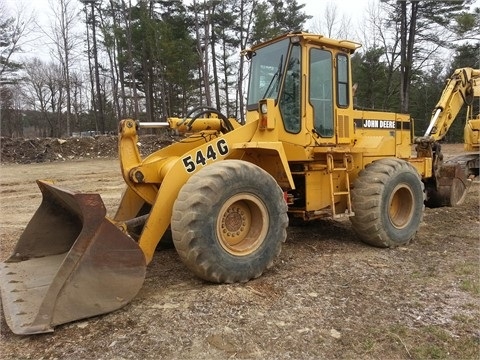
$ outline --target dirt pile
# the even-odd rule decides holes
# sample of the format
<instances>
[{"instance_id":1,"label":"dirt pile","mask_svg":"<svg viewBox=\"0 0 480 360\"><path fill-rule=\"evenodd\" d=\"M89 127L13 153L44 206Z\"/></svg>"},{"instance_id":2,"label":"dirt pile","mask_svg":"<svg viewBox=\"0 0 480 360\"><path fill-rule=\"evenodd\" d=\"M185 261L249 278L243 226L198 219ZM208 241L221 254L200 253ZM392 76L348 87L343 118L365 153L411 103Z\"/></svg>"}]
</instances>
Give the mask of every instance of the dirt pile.
<instances>
[{"instance_id":1,"label":"dirt pile","mask_svg":"<svg viewBox=\"0 0 480 360\"><path fill-rule=\"evenodd\" d=\"M0 144L1 151L0 158L0 163L19 163L24 164L61 161L80 159L103 158L116 158L118 155L118 138L114 135L102 135L93 137L47 138L33 138L29 139L0 137ZM139 138L139 148L143 156L147 155L158 149L171 143L173 139L166 133L158 135L141 135Z\"/></svg>"}]
</instances>

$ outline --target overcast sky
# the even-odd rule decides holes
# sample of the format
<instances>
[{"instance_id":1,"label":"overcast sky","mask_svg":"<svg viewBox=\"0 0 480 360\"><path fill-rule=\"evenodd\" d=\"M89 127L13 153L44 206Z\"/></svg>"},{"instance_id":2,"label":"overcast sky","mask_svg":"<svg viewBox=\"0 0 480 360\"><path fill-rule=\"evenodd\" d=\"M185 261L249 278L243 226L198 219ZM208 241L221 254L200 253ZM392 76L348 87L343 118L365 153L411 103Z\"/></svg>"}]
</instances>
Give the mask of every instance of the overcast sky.
<instances>
[{"instance_id":1,"label":"overcast sky","mask_svg":"<svg viewBox=\"0 0 480 360\"><path fill-rule=\"evenodd\" d=\"M348 39L356 41L363 41L363 39L357 39L355 35L357 30L361 27L362 22L367 16L367 9L379 6L380 0L298 0L298 2L306 5L304 11L313 18L306 24L308 29L315 32L319 31L319 22L324 21L325 16L325 12L329 4L334 4L337 11L337 16L340 21L344 17L350 20L350 24L351 28L348 32ZM49 12L51 12L50 2L57 0L4 0L12 10L21 3L27 4L27 9L32 10L36 13L37 19L40 23L49 23ZM43 53L42 49L37 46L34 46L33 52L38 53ZM480 0L475 0L475 5L480 8ZM79 19L80 23L84 19Z\"/></svg>"},{"instance_id":2,"label":"overcast sky","mask_svg":"<svg viewBox=\"0 0 480 360\"><path fill-rule=\"evenodd\" d=\"M365 11L368 7L369 3L377 4L380 0L298 0L298 2L306 4L305 9L307 14L313 16L314 18L321 17L326 8L328 3L334 3L339 11L339 15L342 16L344 15L353 19L359 19L364 16Z\"/></svg>"},{"instance_id":3,"label":"overcast sky","mask_svg":"<svg viewBox=\"0 0 480 360\"><path fill-rule=\"evenodd\" d=\"M306 26L311 30L315 28L314 24L324 17L324 13L329 3L334 3L337 8L339 18L345 16L352 19L351 26L356 29L358 21L365 15L365 10L370 3L378 3L379 0L298 0L298 2L306 5L304 9L307 14L313 17ZM51 16L51 2L56 0L4 0L12 11L23 3L26 4L26 11L33 10L37 19L40 24L44 24L48 28ZM46 54L48 57L48 52L44 47L29 43L24 49L30 52L28 48L32 45L32 52L43 58ZM81 23L84 19L79 19ZM352 38L351 40L357 40Z\"/></svg>"}]
</instances>

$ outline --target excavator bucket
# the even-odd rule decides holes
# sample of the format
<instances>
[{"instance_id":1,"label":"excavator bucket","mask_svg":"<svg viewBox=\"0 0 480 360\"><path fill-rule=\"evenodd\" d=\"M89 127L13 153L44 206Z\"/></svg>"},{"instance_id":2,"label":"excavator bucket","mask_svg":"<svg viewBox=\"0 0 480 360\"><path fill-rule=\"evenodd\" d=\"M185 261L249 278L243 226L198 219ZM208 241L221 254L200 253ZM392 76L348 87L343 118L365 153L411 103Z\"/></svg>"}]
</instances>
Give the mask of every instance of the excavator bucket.
<instances>
[{"instance_id":1,"label":"excavator bucket","mask_svg":"<svg viewBox=\"0 0 480 360\"><path fill-rule=\"evenodd\" d=\"M442 164L439 173L440 176L436 179L437 183L436 188L432 187L427 187L427 195L426 206L433 208L446 206L453 207L462 204L466 196L468 188L472 181L467 178L465 170L458 162L447 162Z\"/></svg>"},{"instance_id":2,"label":"excavator bucket","mask_svg":"<svg viewBox=\"0 0 480 360\"><path fill-rule=\"evenodd\" d=\"M99 194L85 194L68 191L42 181L36 181L43 195L42 203L25 229L18 242L12 255L5 262L0 264L0 285L2 300L6 322L15 334L30 334L50 332L57 325L113 311L125 305L138 293L145 279L146 267L145 257L138 244L105 217L106 211Z\"/></svg>"}]
</instances>

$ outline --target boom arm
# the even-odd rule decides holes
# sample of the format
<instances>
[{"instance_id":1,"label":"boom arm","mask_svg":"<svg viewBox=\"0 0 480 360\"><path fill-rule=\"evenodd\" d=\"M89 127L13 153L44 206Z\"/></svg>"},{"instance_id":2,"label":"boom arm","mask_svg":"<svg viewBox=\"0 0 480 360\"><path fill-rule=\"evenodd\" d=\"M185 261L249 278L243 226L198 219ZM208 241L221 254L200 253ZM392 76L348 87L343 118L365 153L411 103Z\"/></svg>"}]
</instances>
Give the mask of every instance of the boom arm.
<instances>
[{"instance_id":1,"label":"boom arm","mask_svg":"<svg viewBox=\"0 0 480 360\"><path fill-rule=\"evenodd\" d=\"M448 80L440 98L432 113L431 121L423 137L415 138L417 157L432 157L432 178L424 179L427 196L426 205L430 207L445 206L454 206L461 203L465 196L469 183L466 175L472 173L457 161L444 163L440 145L438 141L444 138L463 106L469 107L467 113L471 113L474 98L480 96L480 69L464 68L458 68ZM471 139L466 137L465 141L469 143L474 141L473 135ZM473 124L472 120L467 120L467 125Z\"/></svg>"},{"instance_id":2,"label":"boom arm","mask_svg":"<svg viewBox=\"0 0 480 360\"><path fill-rule=\"evenodd\" d=\"M423 137L430 138L435 141L441 140L447 132L461 109L465 105L471 106L475 96L480 96L480 69L464 68L458 68L453 74L447 82L440 99L433 111L431 121Z\"/></svg>"}]
</instances>

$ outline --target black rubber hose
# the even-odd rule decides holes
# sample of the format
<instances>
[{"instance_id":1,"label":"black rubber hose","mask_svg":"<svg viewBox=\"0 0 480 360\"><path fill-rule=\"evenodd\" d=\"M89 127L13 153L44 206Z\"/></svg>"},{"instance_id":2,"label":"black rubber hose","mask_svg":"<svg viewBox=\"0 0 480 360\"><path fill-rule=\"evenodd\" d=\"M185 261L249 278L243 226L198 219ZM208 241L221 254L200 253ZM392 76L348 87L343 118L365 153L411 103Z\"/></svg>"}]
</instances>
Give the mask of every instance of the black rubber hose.
<instances>
[{"instance_id":1,"label":"black rubber hose","mask_svg":"<svg viewBox=\"0 0 480 360\"><path fill-rule=\"evenodd\" d=\"M198 107L188 112L186 117L190 116L196 111L200 109L204 109L205 110L199 112L192 118L188 124L189 127L191 127L194 121L202 115L210 113L214 113L218 115L220 119L224 122L227 132L233 130L234 128L228 118L216 109L211 107Z\"/></svg>"}]
</instances>

